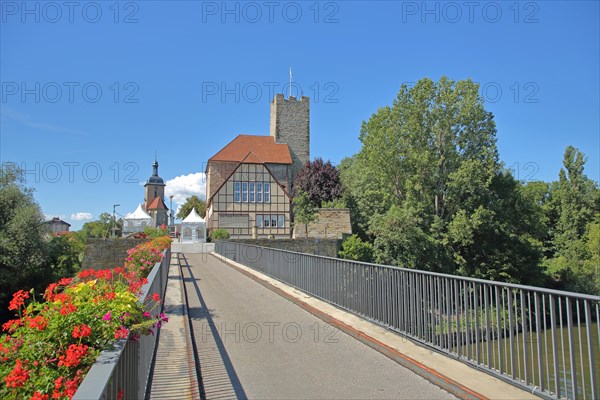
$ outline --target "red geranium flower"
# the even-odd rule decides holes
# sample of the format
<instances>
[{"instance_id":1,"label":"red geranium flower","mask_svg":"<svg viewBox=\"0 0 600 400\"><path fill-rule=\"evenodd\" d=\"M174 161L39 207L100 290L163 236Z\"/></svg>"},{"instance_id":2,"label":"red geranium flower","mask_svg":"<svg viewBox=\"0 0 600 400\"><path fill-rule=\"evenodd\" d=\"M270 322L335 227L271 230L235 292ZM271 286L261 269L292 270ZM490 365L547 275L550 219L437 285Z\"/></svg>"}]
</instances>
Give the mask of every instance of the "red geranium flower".
<instances>
[{"instance_id":1,"label":"red geranium flower","mask_svg":"<svg viewBox=\"0 0 600 400\"><path fill-rule=\"evenodd\" d=\"M158 302L162 301L161 300L160 296L156 293L155 292L152 296L152 300Z\"/></svg>"},{"instance_id":2,"label":"red geranium flower","mask_svg":"<svg viewBox=\"0 0 600 400\"><path fill-rule=\"evenodd\" d=\"M27 318L27 322L30 329L31 328L37 329L41 331L45 329L46 328L48 324L48 320L39 314L38 316L31 318Z\"/></svg>"},{"instance_id":3,"label":"red geranium flower","mask_svg":"<svg viewBox=\"0 0 600 400\"><path fill-rule=\"evenodd\" d=\"M29 298L29 293L23 290L19 290L13 294L13 299L10 301L8 309L11 310L17 310L22 306L24 305L24 300L28 298Z\"/></svg>"},{"instance_id":4,"label":"red geranium flower","mask_svg":"<svg viewBox=\"0 0 600 400\"><path fill-rule=\"evenodd\" d=\"M72 337L74 338L89 337L91 334L91 328L87 325L84 324L79 326L75 326L72 333Z\"/></svg>"},{"instance_id":5,"label":"red geranium flower","mask_svg":"<svg viewBox=\"0 0 600 400\"><path fill-rule=\"evenodd\" d=\"M17 388L23 386L25 382L29 379L29 372L22 367L21 359L16 359L16 364L13 370L9 374L9 375L5 377L5 380L7 387Z\"/></svg>"},{"instance_id":6,"label":"red geranium flower","mask_svg":"<svg viewBox=\"0 0 600 400\"><path fill-rule=\"evenodd\" d=\"M59 360L58 366L62 366L73 367L78 366L81 360L87 353L88 349L88 345L81 345L71 344L67 350L66 354L59 356Z\"/></svg>"},{"instance_id":7,"label":"red geranium flower","mask_svg":"<svg viewBox=\"0 0 600 400\"><path fill-rule=\"evenodd\" d=\"M23 321L20 319L14 319L8 321L2 325L2 329L5 331L13 332L15 330L20 326L23 325Z\"/></svg>"},{"instance_id":8,"label":"red geranium flower","mask_svg":"<svg viewBox=\"0 0 600 400\"><path fill-rule=\"evenodd\" d=\"M115 331L115 339L118 339L127 338L129 334L129 331L123 326L120 327L120 328Z\"/></svg>"},{"instance_id":9,"label":"red geranium flower","mask_svg":"<svg viewBox=\"0 0 600 400\"><path fill-rule=\"evenodd\" d=\"M66 304L62 306L60 310L60 314L64 316L68 315L77 310L77 307L72 304Z\"/></svg>"},{"instance_id":10,"label":"red geranium flower","mask_svg":"<svg viewBox=\"0 0 600 400\"><path fill-rule=\"evenodd\" d=\"M47 394L43 394L37 391L35 391L33 396L32 396L30 400L47 400L49 399L49 395Z\"/></svg>"}]
</instances>

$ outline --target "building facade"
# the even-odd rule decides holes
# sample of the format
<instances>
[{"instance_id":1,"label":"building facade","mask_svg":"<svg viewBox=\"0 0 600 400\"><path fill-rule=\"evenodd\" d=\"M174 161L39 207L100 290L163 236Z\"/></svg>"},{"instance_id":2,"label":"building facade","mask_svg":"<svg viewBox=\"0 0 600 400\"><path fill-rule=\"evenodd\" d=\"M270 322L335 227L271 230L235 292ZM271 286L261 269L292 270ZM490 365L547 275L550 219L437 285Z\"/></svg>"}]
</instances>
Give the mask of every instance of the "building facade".
<instances>
[{"instance_id":1,"label":"building facade","mask_svg":"<svg viewBox=\"0 0 600 400\"><path fill-rule=\"evenodd\" d=\"M60 233L69 232L70 227L71 225L57 217L55 217L49 221L46 221L47 226L48 225L50 232L55 233Z\"/></svg>"},{"instance_id":2,"label":"building facade","mask_svg":"<svg viewBox=\"0 0 600 400\"><path fill-rule=\"evenodd\" d=\"M271 104L270 136L240 135L209 159L206 170L207 182L207 226L209 230L226 229L232 238L290 238L292 233L291 194L291 186L296 174L310 158L309 145L309 98L303 97L298 100L291 96L286 100L280 93L273 100Z\"/></svg>"}]
</instances>

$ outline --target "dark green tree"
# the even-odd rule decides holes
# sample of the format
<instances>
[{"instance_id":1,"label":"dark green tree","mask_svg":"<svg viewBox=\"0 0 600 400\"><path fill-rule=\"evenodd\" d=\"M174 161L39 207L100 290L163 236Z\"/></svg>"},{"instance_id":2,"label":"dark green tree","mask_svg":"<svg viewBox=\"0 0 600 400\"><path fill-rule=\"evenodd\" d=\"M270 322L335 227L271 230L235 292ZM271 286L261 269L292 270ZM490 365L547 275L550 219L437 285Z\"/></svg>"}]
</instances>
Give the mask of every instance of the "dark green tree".
<instances>
[{"instance_id":1,"label":"dark green tree","mask_svg":"<svg viewBox=\"0 0 600 400\"><path fill-rule=\"evenodd\" d=\"M420 80L412 89L403 85L392 106L382 108L363 124L360 136L362 147L357 155L343 162L340 167L343 185L358 205L352 216L357 216L359 227L373 241L376 261L404 266L507 281L530 282L538 277L540 248L536 227L523 214L530 211L532 203L521 193L520 184L500 165L496 142L496 129L492 114L485 109L478 85L470 80L456 82L444 77L437 82L427 79Z\"/></svg>"},{"instance_id":2,"label":"dark green tree","mask_svg":"<svg viewBox=\"0 0 600 400\"><path fill-rule=\"evenodd\" d=\"M186 198L186 202L181 206L176 216L177 218L181 219L185 219L189 214L193 207L200 217L204 218L206 213L206 205L205 201L201 199L198 196L194 195Z\"/></svg>"},{"instance_id":3,"label":"dark green tree","mask_svg":"<svg viewBox=\"0 0 600 400\"><path fill-rule=\"evenodd\" d=\"M45 236L49 234L40 208L34 200L32 190L23 186L22 171L12 164L4 164L0 170L0 304L2 312L6 311L6 304L13 292L20 289L28 289L35 277L43 273L46 262L46 249Z\"/></svg>"}]
</instances>

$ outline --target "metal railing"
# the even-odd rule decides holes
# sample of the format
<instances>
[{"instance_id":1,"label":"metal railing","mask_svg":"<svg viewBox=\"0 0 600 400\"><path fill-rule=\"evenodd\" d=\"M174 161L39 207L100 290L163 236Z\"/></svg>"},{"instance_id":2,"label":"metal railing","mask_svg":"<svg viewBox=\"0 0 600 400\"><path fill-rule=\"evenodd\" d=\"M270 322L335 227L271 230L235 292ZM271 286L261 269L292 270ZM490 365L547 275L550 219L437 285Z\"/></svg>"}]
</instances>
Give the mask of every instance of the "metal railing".
<instances>
[{"instance_id":1,"label":"metal railing","mask_svg":"<svg viewBox=\"0 0 600 400\"><path fill-rule=\"evenodd\" d=\"M215 251L219 254L291 285L310 294L474 366L543 397L594 400L599 399L600 337L600 297L528 286L504 283L312 255L239 243L217 241Z\"/></svg>"},{"instance_id":2,"label":"metal railing","mask_svg":"<svg viewBox=\"0 0 600 400\"><path fill-rule=\"evenodd\" d=\"M111 348L104 350L98 357L95 364L91 367L74 396L73 400L106 399L117 399L120 391L125 399L145 399L146 395L152 361L154 356L157 335L141 335L140 339L134 342L128 339L120 340ZM163 302L167 284L171 250L169 248L162 252L164 256L161 262L155 264L148 277L148 283L144 285L138 299L143 302L154 294L159 294Z\"/></svg>"}]
</instances>

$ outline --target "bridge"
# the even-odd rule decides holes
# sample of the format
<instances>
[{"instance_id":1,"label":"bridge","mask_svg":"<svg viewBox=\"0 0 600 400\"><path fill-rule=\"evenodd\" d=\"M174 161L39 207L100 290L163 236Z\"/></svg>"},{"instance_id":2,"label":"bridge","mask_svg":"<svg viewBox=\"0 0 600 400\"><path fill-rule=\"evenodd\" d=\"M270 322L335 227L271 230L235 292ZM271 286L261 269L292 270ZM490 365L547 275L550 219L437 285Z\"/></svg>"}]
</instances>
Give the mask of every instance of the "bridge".
<instances>
[{"instance_id":1,"label":"bridge","mask_svg":"<svg viewBox=\"0 0 600 400\"><path fill-rule=\"evenodd\" d=\"M149 374L141 374L131 398L167 399L180 398L340 399L351 398L429 399L464 398L490 399L565 398L598 399L598 367L600 363L599 297L328 258L231 242L217 242L215 248L174 247L164 267L169 273L165 279L164 310L169 319L148 351L156 349L154 357L133 357L135 363L143 358L150 367ZM113 398L117 386L95 382L92 386L100 395L81 387L75 398ZM122 373L112 372L114 382Z\"/></svg>"}]
</instances>

